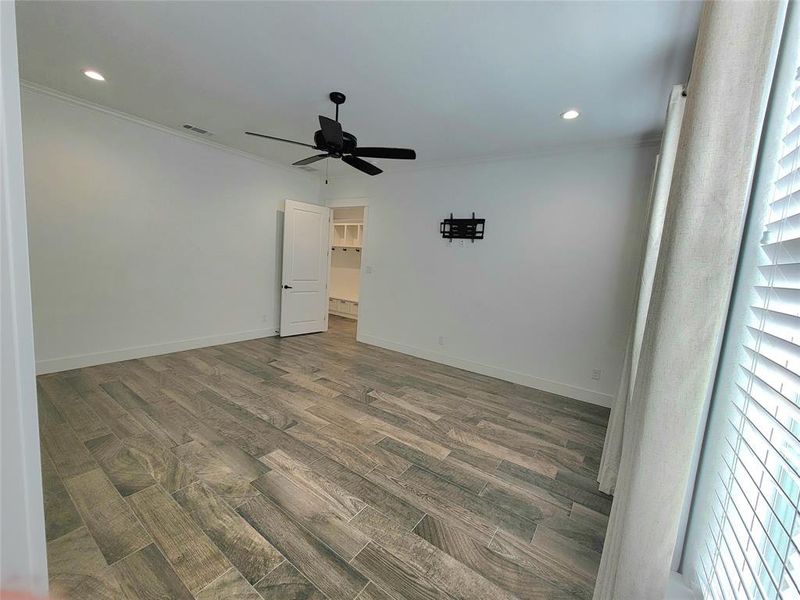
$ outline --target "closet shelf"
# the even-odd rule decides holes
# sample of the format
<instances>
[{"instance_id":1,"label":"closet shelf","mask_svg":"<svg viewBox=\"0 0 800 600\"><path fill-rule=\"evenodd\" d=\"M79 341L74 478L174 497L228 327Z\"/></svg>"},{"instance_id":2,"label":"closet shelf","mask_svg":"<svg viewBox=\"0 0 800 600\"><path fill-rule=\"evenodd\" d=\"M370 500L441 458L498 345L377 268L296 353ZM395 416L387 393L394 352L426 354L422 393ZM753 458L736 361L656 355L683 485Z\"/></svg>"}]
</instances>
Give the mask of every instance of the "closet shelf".
<instances>
[{"instance_id":1,"label":"closet shelf","mask_svg":"<svg viewBox=\"0 0 800 600\"><path fill-rule=\"evenodd\" d=\"M338 222L334 221L332 227L332 234L331 236L333 248L361 248L363 235L363 223L353 222Z\"/></svg>"},{"instance_id":2,"label":"closet shelf","mask_svg":"<svg viewBox=\"0 0 800 600\"><path fill-rule=\"evenodd\" d=\"M339 295L337 296L331 296L330 295L329 300L339 300L345 302L350 302L358 304L359 300L357 297L346 297L343 295Z\"/></svg>"}]
</instances>

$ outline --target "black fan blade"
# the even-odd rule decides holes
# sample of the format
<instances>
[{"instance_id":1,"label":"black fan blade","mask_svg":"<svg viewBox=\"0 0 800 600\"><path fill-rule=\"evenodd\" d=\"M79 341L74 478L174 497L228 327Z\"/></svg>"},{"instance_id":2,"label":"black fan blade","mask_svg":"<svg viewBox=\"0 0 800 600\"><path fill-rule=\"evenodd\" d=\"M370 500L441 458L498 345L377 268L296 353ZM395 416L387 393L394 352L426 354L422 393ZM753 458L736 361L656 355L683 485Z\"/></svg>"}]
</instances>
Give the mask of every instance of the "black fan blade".
<instances>
[{"instance_id":1,"label":"black fan blade","mask_svg":"<svg viewBox=\"0 0 800 600\"><path fill-rule=\"evenodd\" d=\"M353 150L352 154L355 156L372 158L391 159L397 159L412 160L416 159L416 154L413 149L395 148L369 147L358 147Z\"/></svg>"},{"instance_id":2,"label":"black fan blade","mask_svg":"<svg viewBox=\"0 0 800 600\"><path fill-rule=\"evenodd\" d=\"M341 148L343 145L343 139L342 128L340 123L324 116L320 115L319 120L323 137L326 143L336 148Z\"/></svg>"},{"instance_id":3,"label":"black fan blade","mask_svg":"<svg viewBox=\"0 0 800 600\"><path fill-rule=\"evenodd\" d=\"M341 159L351 166L369 175L373 176L383 172L381 169L374 165L357 157L349 155L345 155Z\"/></svg>"},{"instance_id":4,"label":"black fan blade","mask_svg":"<svg viewBox=\"0 0 800 600\"><path fill-rule=\"evenodd\" d=\"M315 146L308 144L303 143L282 138L246 131L245 134L249 135L263 138L273 140L284 142L306 147L314 149L320 149Z\"/></svg>"},{"instance_id":5,"label":"black fan blade","mask_svg":"<svg viewBox=\"0 0 800 600\"><path fill-rule=\"evenodd\" d=\"M320 154L303 159L293 163L293 166L302 166L310 164L326 158L330 155L327 154Z\"/></svg>"}]
</instances>

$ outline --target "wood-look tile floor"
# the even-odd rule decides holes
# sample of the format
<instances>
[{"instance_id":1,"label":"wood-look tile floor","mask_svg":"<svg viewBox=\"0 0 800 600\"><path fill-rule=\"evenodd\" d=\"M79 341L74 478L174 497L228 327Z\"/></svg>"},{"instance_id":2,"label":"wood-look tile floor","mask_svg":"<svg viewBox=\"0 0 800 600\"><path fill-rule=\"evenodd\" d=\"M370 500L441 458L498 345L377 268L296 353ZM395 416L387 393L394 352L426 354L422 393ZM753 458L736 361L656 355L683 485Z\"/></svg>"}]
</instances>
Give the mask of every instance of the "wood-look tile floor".
<instances>
[{"instance_id":1,"label":"wood-look tile floor","mask_svg":"<svg viewBox=\"0 0 800 600\"><path fill-rule=\"evenodd\" d=\"M283 339L268 338L46 375L38 378L45 504L51 593L57 598L299 599L362 600L410 599L591 598L612 499L598 492L595 480L609 411L605 409L355 342L355 323L332 316L328 333Z\"/></svg>"}]
</instances>

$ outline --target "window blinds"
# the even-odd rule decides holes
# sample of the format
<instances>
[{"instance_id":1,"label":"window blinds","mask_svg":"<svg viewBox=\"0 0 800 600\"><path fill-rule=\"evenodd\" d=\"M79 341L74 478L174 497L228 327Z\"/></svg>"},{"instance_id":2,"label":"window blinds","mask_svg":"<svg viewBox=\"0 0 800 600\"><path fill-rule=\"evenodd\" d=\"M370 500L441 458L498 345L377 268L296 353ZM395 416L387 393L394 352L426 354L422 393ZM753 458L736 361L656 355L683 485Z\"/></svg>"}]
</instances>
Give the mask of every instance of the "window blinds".
<instances>
[{"instance_id":1,"label":"window blinds","mask_svg":"<svg viewBox=\"0 0 800 600\"><path fill-rule=\"evenodd\" d=\"M769 183L754 188L748 228L752 232L745 237L734 302L726 335L693 508L685 558L692 562L689 569L704 598L800 600L800 333L800 74L797 53L793 48L790 69L782 68L784 83L777 82L770 109L772 140L764 139L773 146L759 164L759 176Z\"/></svg>"}]
</instances>

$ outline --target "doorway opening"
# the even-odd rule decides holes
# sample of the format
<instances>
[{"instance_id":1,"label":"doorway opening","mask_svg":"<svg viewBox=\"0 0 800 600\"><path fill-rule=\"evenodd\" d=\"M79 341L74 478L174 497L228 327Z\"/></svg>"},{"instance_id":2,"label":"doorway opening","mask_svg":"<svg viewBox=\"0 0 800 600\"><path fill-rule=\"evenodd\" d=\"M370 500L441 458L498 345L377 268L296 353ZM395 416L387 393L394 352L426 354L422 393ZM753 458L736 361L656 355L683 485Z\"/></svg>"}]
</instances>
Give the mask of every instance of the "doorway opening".
<instances>
[{"instance_id":1,"label":"doorway opening","mask_svg":"<svg viewBox=\"0 0 800 600\"><path fill-rule=\"evenodd\" d=\"M351 206L332 208L331 231L331 255L328 293L329 297L328 311L331 324L338 323L342 325L336 329L350 332L355 339L359 312L361 285L361 267L363 259L365 224L365 206Z\"/></svg>"}]
</instances>

